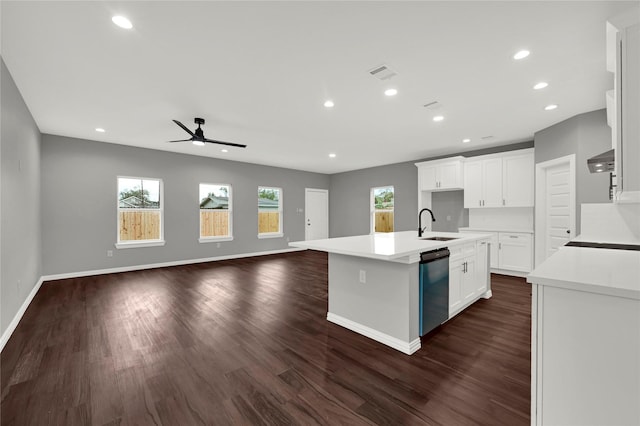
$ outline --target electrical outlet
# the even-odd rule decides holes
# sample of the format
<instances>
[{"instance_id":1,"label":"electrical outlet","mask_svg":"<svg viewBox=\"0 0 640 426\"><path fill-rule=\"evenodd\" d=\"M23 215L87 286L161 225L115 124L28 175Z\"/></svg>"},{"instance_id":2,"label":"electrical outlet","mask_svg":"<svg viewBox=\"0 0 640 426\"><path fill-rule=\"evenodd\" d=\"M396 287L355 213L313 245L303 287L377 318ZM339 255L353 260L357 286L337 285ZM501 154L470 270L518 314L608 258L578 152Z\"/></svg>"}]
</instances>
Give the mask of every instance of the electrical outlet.
<instances>
[{"instance_id":1,"label":"electrical outlet","mask_svg":"<svg viewBox=\"0 0 640 426\"><path fill-rule=\"evenodd\" d=\"M359 279L360 283L366 283L366 271L364 270L360 270L359 273Z\"/></svg>"},{"instance_id":2,"label":"electrical outlet","mask_svg":"<svg viewBox=\"0 0 640 426\"><path fill-rule=\"evenodd\" d=\"M218 242L216 245L217 248L220 248L221 247L221 243Z\"/></svg>"},{"instance_id":3,"label":"electrical outlet","mask_svg":"<svg viewBox=\"0 0 640 426\"><path fill-rule=\"evenodd\" d=\"M18 291L19 289L20 291L21 284L21 280L17 280L16 286Z\"/></svg>"},{"instance_id":4,"label":"electrical outlet","mask_svg":"<svg viewBox=\"0 0 640 426\"><path fill-rule=\"evenodd\" d=\"M446 216L446 221L451 221L451 216L449 215Z\"/></svg>"},{"instance_id":5,"label":"electrical outlet","mask_svg":"<svg viewBox=\"0 0 640 426\"><path fill-rule=\"evenodd\" d=\"M289 241L290 243L290 239L288 236L286 239L287 244Z\"/></svg>"},{"instance_id":6,"label":"electrical outlet","mask_svg":"<svg viewBox=\"0 0 640 426\"><path fill-rule=\"evenodd\" d=\"M108 258L109 257L113 257L113 250L107 250L106 254Z\"/></svg>"}]
</instances>

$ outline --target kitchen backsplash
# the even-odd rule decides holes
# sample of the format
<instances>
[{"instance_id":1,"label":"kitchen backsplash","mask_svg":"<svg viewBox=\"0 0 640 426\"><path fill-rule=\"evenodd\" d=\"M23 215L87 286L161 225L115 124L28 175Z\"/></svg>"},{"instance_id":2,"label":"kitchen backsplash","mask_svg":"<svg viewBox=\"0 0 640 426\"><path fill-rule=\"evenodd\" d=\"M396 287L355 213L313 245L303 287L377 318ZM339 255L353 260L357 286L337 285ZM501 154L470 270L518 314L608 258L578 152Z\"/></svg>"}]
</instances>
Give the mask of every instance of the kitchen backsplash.
<instances>
[{"instance_id":1,"label":"kitchen backsplash","mask_svg":"<svg viewBox=\"0 0 640 426\"><path fill-rule=\"evenodd\" d=\"M493 208L469 209L469 228L512 229L533 230L534 216L534 209L531 207L525 207L521 208Z\"/></svg>"}]
</instances>

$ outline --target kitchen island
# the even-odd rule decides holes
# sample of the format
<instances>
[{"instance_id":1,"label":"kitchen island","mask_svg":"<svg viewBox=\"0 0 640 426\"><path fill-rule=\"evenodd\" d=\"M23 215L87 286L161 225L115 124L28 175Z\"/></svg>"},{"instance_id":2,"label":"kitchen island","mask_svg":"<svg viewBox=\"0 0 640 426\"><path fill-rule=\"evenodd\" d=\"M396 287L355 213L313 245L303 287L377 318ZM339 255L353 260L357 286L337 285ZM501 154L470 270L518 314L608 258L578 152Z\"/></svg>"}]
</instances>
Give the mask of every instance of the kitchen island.
<instances>
[{"instance_id":1,"label":"kitchen island","mask_svg":"<svg viewBox=\"0 0 640 426\"><path fill-rule=\"evenodd\" d=\"M449 319L479 299L491 297L488 262L488 249L489 235L483 234L428 232L419 238L416 231L407 231L296 242L289 243L294 247L329 252L328 304L327 320L380 342L407 354L411 354L421 348L419 332L420 315L419 284L419 265L421 253L447 247L451 253L449 261ZM429 240L435 238L451 238L447 241Z\"/></svg>"}]
</instances>

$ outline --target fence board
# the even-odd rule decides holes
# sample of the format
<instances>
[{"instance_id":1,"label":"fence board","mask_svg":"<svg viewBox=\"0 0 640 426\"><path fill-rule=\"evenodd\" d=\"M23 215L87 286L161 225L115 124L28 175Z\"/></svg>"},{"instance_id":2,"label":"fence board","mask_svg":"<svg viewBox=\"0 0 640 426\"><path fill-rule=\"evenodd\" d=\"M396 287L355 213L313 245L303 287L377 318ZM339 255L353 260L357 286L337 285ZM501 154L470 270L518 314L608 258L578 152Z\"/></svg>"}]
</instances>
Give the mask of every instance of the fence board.
<instances>
[{"instance_id":1,"label":"fence board","mask_svg":"<svg viewBox=\"0 0 640 426\"><path fill-rule=\"evenodd\" d=\"M229 236L229 210L208 210L204 209L200 211L200 237L208 237Z\"/></svg>"},{"instance_id":2,"label":"fence board","mask_svg":"<svg viewBox=\"0 0 640 426\"><path fill-rule=\"evenodd\" d=\"M119 211L120 223L120 241L145 240L160 239L160 211Z\"/></svg>"},{"instance_id":3,"label":"fence board","mask_svg":"<svg viewBox=\"0 0 640 426\"><path fill-rule=\"evenodd\" d=\"M258 212L258 233L275 233L280 232L279 225L279 212Z\"/></svg>"},{"instance_id":4,"label":"fence board","mask_svg":"<svg viewBox=\"0 0 640 426\"><path fill-rule=\"evenodd\" d=\"M394 211L375 211L375 232L394 232Z\"/></svg>"}]
</instances>

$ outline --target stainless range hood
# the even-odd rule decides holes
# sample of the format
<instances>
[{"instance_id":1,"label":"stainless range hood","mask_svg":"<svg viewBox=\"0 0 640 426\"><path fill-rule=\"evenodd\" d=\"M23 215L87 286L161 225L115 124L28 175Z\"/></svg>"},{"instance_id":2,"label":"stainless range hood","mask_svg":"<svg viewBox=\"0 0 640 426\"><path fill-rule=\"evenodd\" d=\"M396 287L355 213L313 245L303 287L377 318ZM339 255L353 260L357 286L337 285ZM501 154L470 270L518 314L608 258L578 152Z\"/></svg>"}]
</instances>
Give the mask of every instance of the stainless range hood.
<instances>
[{"instance_id":1,"label":"stainless range hood","mask_svg":"<svg viewBox=\"0 0 640 426\"><path fill-rule=\"evenodd\" d=\"M591 173L610 172L614 172L615 159L614 150L612 149L588 159L587 161L587 165Z\"/></svg>"}]
</instances>

